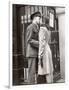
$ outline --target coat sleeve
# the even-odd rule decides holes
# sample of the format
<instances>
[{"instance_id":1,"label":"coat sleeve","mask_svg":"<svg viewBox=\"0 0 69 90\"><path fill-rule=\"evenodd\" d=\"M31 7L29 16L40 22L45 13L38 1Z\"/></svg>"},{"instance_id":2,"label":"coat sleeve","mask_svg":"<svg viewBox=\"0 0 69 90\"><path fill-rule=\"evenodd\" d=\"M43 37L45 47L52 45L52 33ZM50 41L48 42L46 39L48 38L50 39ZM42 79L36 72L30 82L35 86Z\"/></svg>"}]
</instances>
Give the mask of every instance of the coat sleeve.
<instances>
[{"instance_id":1,"label":"coat sleeve","mask_svg":"<svg viewBox=\"0 0 69 90\"><path fill-rule=\"evenodd\" d=\"M40 28L39 37L39 55L38 53L39 56L37 57L41 58L43 55L45 47L45 34L44 36L45 33L43 29L44 28Z\"/></svg>"},{"instance_id":2,"label":"coat sleeve","mask_svg":"<svg viewBox=\"0 0 69 90\"><path fill-rule=\"evenodd\" d=\"M33 32L33 28L29 28L28 30L27 28L26 40L27 38L27 43L28 43L33 47L38 48L39 46L39 41L36 40L32 38Z\"/></svg>"},{"instance_id":3,"label":"coat sleeve","mask_svg":"<svg viewBox=\"0 0 69 90\"><path fill-rule=\"evenodd\" d=\"M39 46L39 41L32 39L30 40L30 44L34 47L38 48Z\"/></svg>"}]
</instances>

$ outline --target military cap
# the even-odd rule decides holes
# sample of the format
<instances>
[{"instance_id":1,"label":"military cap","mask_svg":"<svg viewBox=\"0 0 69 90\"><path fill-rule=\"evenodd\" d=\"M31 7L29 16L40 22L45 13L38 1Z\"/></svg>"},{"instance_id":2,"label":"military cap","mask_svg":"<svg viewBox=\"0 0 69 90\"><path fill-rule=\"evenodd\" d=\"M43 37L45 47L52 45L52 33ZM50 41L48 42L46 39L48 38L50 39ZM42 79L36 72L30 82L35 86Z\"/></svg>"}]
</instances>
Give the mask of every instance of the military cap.
<instances>
[{"instance_id":1,"label":"military cap","mask_svg":"<svg viewBox=\"0 0 69 90\"><path fill-rule=\"evenodd\" d=\"M41 17L41 13L40 12L36 12L32 14L31 13L30 19L31 17L31 21L34 17L37 17L35 16Z\"/></svg>"}]
</instances>

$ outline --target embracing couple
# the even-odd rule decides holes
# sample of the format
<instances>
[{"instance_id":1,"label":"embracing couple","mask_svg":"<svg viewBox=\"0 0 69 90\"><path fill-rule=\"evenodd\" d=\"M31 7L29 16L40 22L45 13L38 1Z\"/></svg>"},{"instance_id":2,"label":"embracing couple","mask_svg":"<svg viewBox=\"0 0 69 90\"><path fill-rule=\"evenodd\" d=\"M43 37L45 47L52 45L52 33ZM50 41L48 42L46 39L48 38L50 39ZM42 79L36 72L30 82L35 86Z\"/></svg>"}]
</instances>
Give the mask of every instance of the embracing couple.
<instances>
[{"instance_id":1,"label":"embracing couple","mask_svg":"<svg viewBox=\"0 0 69 90\"><path fill-rule=\"evenodd\" d=\"M37 80L37 76L42 75L40 76L45 75L47 83L52 83L53 81L53 66L52 59L52 55L50 47L48 43L49 42L50 34L45 24L43 24L42 19L41 13L39 12L35 12L35 13L30 16L30 17L32 21L32 23L27 27L26 34L26 57L28 61L28 84L35 84L36 80ZM38 66L38 69L36 73L36 70L36 66ZM37 61L38 59L38 63L36 63Z\"/></svg>"}]
</instances>

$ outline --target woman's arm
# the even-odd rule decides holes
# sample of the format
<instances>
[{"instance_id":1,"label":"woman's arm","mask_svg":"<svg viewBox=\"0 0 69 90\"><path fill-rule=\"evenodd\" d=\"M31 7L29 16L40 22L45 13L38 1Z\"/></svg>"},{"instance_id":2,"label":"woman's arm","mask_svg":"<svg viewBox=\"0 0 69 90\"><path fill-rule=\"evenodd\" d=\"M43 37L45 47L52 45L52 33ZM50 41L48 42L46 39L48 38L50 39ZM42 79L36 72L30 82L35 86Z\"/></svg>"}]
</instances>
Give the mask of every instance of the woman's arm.
<instances>
[{"instance_id":1,"label":"woman's arm","mask_svg":"<svg viewBox=\"0 0 69 90\"><path fill-rule=\"evenodd\" d=\"M45 33L43 28L40 28L39 35L39 57L40 59L43 55L45 47L45 34L44 36Z\"/></svg>"}]
</instances>

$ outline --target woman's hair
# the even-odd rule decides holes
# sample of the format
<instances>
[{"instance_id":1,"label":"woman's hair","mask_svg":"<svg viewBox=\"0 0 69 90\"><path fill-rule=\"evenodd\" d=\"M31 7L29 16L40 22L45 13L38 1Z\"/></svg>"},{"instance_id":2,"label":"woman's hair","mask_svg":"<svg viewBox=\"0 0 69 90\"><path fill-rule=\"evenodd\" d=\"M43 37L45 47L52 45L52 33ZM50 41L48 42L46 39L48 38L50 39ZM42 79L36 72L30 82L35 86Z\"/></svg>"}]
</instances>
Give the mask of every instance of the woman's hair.
<instances>
[{"instance_id":1,"label":"woman's hair","mask_svg":"<svg viewBox=\"0 0 69 90\"><path fill-rule=\"evenodd\" d=\"M44 19L44 23L42 20L42 24L41 22L40 26L45 27L49 30L49 19L46 17L42 16L42 19Z\"/></svg>"},{"instance_id":2,"label":"woman's hair","mask_svg":"<svg viewBox=\"0 0 69 90\"><path fill-rule=\"evenodd\" d=\"M50 36L48 35L50 35L48 30L45 24L42 24L40 30L42 31L43 29L44 34L42 35L45 35L45 40L48 44L48 42L50 38Z\"/></svg>"},{"instance_id":3,"label":"woman's hair","mask_svg":"<svg viewBox=\"0 0 69 90\"><path fill-rule=\"evenodd\" d=\"M42 24L39 26L44 27L46 27L49 31L49 25L45 24Z\"/></svg>"}]
</instances>

